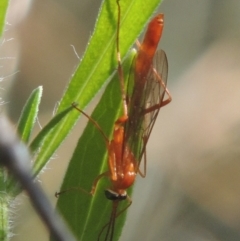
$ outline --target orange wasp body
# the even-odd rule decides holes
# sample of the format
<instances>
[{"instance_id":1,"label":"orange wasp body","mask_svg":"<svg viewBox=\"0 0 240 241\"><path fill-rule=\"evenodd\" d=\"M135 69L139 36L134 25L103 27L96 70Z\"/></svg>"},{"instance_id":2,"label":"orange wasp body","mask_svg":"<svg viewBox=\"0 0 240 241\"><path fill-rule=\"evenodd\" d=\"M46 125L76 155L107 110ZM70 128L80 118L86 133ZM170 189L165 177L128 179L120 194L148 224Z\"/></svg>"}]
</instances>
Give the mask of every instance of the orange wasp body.
<instances>
[{"instance_id":1,"label":"orange wasp body","mask_svg":"<svg viewBox=\"0 0 240 241\"><path fill-rule=\"evenodd\" d=\"M141 45L134 62L134 78L133 89L128 92L127 101L127 116L120 117L115 123L114 129L113 138L108 147L108 162L109 170L106 174L109 178L112 184L111 188L105 191L106 197L114 202L109 223L105 225L99 235L99 239L104 229L108 226L104 240L112 240L113 238L115 221L116 217L130 206L131 200L127 194L126 189L133 185L137 173L144 177L146 173L146 158L144 162L144 174L140 171L139 166L146 149L146 145L156 119L160 108L170 102L171 98L165 84L167 76L167 59L165 53L161 50L156 53L157 46L162 34L163 26L163 14L159 14L150 22L142 44ZM117 213L118 202L126 199L130 200L129 203L124 209ZM153 67L153 58L157 58L161 65L160 67L161 71L157 72ZM166 91L170 97L166 100L163 100ZM150 117L149 122L144 120L148 114ZM152 95L156 94L154 91L157 91L157 95L152 100ZM140 146L135 144L139 141L140 137ZM121 65L119 65L119 74L121 71ZM124 76L121 73L119 77Z\"/></svg>"},{"instance_id":2,"label":"orange wasp body","mask_svg":"<svg viewBox=\"0 0 240 241\"><path fill-rule=\"evenodd\" d=\"M172 101L170 95L166 88L167 72L167 59L165 53L161 50L156 52L157 47L163 30L163 14L160 14L153 18L149 24L143 42L139 47L133 66L134 75L132 87L128 88L126 96L124 86L123 73L119 51L119 37L120 15L120 6L117 0L119 14L118 17L117 41L118 63L118 70L120 81L122 94L124 114L115 122L112 140L108 139L97 122L87 115L74 104L73 105L77 110L89 118L90 121L99 129L105 140L108 152L108 171L97 176L93 183L91 193L94 194L99 180L103 177L108 177L111 183L111 187L105 191L106 198L114 202L109 222L104 226L98 236L99 241L103 232L107 228L104 240L113 240L115 221L117 217L131 205L131 199L127 194L126 189L132 186L138 173L144 177L146 173L146 157L144 157L144 174L140 171L139 166L146 149L146 145L159 111L161 107ZM122 210L117 213L118 202L127 199L129 204ZM169 97L167 100L163 100L166 91ZM157 63L160 64L155 70L154 68ZM58 195L66 191L61 191Z\"/></svg>"}]
</instances>

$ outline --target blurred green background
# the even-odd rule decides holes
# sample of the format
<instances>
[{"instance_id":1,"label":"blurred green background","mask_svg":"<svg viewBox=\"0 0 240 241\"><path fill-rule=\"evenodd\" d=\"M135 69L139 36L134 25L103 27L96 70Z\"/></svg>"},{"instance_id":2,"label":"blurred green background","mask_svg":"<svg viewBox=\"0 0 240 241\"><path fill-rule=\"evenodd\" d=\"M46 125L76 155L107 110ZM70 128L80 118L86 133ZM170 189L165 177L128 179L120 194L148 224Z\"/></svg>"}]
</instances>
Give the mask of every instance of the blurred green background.
<instances>
[{"instance_id":1,"label":"blurred green background","mask_svg":"<svg viewBox=\"0 0 240 241\"><path fill-rule=\"evenodd\" d=\"M128 213L128 219L121 240L175 241L188 240L214 241L219 240L240 240L240 147L240 40L240 21L239 17L240 1L236 0L225 1L221 0L165 0L157 12L163 12L165 16L165 28L160 46L167 53L169 64L168 86L173 98L172 103L162 109L149 142L147 152L148 158L146 179L137 179L132 199L133 203ZM93 30L100 2L96 0L43 0L39 1L23 0L21 1L11 1L7 17L8 24L0 46L0 73L1 79L0 100L7 103L1 107L8 112L13 122L17 120L23 105L32 90L38 86L43 84L43 96L39 119L40 124L44 125L51 117L64 89L79 61L71 46L74 46L78 55L82 55ZM13 204L12 211L13 241L48 240L48 233L28 202L28 198L23 194ZM59 189L63 175L86 119L82 118L79 124L79 134L75 131L53 158L45 170L40 176L39 180L54 205L56 201L53 193ZM93 102L85 112L89 113L96 102Z\"/></svg>"}]
</instances>

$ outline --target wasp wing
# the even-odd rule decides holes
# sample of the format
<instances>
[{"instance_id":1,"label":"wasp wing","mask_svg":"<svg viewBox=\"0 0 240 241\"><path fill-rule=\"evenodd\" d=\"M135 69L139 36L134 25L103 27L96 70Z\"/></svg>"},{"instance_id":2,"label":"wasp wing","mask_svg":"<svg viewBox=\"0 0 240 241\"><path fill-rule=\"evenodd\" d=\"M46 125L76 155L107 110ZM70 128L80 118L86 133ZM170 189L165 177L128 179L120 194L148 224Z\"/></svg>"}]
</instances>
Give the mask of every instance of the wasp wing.
<instances>
[{"instance_id":1,"label":"wasp wing","mask_svg":"<svg viewBox=\"0 0 240 241\"><path fill-rule=\"evenodd\" d=\"M158 50L154 56L152 67L149 72L144 83L144 86L138 86L138 82L134 79L134 86L132 91L132 95L129 99L128 104L129 114L129 118L125 126L125 139L124 143L127 144L130 149L133 153L136 160L140 163L143 156L146 150L146 146L159 112L164 96L166 89L168 66L167 58L165 52L162 50Z\"/></svg>"}]
</instances>

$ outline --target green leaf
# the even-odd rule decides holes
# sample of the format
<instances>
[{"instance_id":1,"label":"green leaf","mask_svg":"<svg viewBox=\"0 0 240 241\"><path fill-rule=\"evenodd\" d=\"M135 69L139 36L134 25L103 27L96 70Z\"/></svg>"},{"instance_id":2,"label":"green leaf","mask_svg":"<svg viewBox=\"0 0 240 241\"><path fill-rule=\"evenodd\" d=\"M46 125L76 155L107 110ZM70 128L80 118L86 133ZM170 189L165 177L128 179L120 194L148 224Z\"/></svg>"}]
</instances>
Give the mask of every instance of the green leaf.
<instances>
[{"instance_id":1,"label":"green leaf","mask_svg":"<svg viewBox=\"0 0 240 241\"><path fill-rule=\"evenodd\" d=\"M1 38L4 29L5 21L6 14L9 1L7 0L1 0L0 3L0 36Z\"/></svg>"},{"instance_id":2,"label":"green leaf","mask_svg":"<svg viewBox=\"0 0 240 241\"><path fill-rule=\"evenodd\" d=\"M87 49L82 60L73 77L62 99L58 110L59 112L67 107L69 107L71 103L75 101L79 103L79 108L83 109L92 99L103 85L106 82L116 69L117 64L116 57L116 35L117 7L116 2L111 0L105 0L101 7L101 11L98 18L92 38L91 38ZM129 0L127 1L120 1L122 12L121 10L120 45L121 55L123 58L142 30L147 21L161 1L159 0ZM79 117L79 113L72 112L51 132L45 140L37 158L36 162L47 163L50 158L72 128ZM35 170L35 176L39 173L40 170Z\"/></svg>"},{"instance_id":3,"label":"green leaf","mask_svg":"<svg viewBox=\"0 0 240 241\"><path fill-rule=\"evenodd\" d=\"M39 108L39 106L42 94L42 86L40 86L34 90L33 91L27 101L23 109L20 117L18 123L18 128L17 126L18 133L20 137L23 142L28 143L30 135L34 126L37 116Z\"/></svg>"},{"instance_id":4,"label":"green leaf","mask_svg":"<svg viewBox=\"0 0 240 241\"><path fill-rule=\"evenodd\" d=\"M66 190L70 189L70 191L59 196L57 207L61 212L70 227L74 233L78 240L96 240L101 229L109 220L112 202L106 199L103 193L103 190L109 187L110 183L103 179L103 180L99 182L97 190L93 197L80 190L72 189L74 187L82 188L88 192L90 192L94 179L101 173L107 171L107 147L102 135L90 120L78 142L77 146L68 167L61 190ZM91 117L97 122L105 134L111 139L114 125L122 110L122 101L120 92L118 75L116 75L106 88L106 89L100 101L94 111ZM117 223L115 233L115 237L119 237L126 215L126 211L117 219ZM132 53L124 63L123 69L124 68L126 74L125 79L128 79L129 70L132 64L132 59L136 52L132 50ZM128 205L127 201L120 203L118 210L121 210L124 206Z\"/></svg>"},{"instance_id":5,"label":"green leaf","mask_svg":"<svg viewBox=\"0 0 240 241\"><path fill-rule=\"evenodd\" d=\"M29 148L33 156L38 151L47 135L51 132L56 125L66 117L69 112L73 109L71 105L70 107L69 107L65 110L55 115L51 120L39 133L30 144ZM11 178L9 179L7 186L10 193L11 191L11 196L15 197L16 196L21 192L21 190L18 186L16 187L15 183L16 185L15 179ZM38 170L38 172L44 167L44 163L37 162L37 164L35 161L35 170ZM36 173L37 171L33 172Z\"/></svg>"},{"instance_id":6,"label":"green leaf","mask_svg":"<svg viewBox=\"0 0 240 241\"><path fill-rule=\"evenodd\" d=\"M9 225L10 221L9 212L9 206L10 198L8 194L7 195L6 184L6 180L7 176L6 171L1 165L0 170L0 240L3 241L8 241L9 235Z\"/></svg>"},{"instance_id":7,"label":"green leaf","mask_svg":"<svg viewBox=\"0 0 240 241\"><path fill-rule=\"evenodd\" d=\"M63 120L64 120L64 116L65 118L70 112L73 108L71 105L70 107L55 115L51 120L39 133L30 144L30 149L33 155L34 154L35 154L42 145L43 142L46 137L47 136L53 131L55 126ZM34 169L34 173L39 173L42 168L44 167L45 163L41 163L40 161L36 162L35 160ZM56 141L58 141L57 139Z\"/></svg>"}]
</instances>

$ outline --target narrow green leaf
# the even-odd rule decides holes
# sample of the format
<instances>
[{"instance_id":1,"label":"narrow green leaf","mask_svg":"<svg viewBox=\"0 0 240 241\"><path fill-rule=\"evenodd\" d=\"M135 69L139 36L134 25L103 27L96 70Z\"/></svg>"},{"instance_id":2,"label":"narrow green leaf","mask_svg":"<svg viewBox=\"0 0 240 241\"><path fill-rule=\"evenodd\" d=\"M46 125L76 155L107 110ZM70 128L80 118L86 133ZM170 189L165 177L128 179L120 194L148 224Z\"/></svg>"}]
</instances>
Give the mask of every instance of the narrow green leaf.
<instances>
[{"instance_id":1,"label":"narrow green leaf","mask_svg":"<svg viewBox=\"0 0 240 241\"><path fill-rule=\"evenodd\" d=\"M9 209L9 204L10 198L7 194L6 187L6 179L7 177L5 167L4 169L2 165L0 168L0 240L3 241L7 241L9 237Z\"/></svg>"},{"instance_id":2,"label":"narrow green leaf","mask_svg":"<svg viewBox=\"0 0 240 241\"><path fill-rule=\"evenodd\" d=\"M75 189L59 196L57 206L73 231L78 240L96 240L101 229L109 220L112 202L106 199L103 193L103 190L109 187L110 183L103 180L99 183L96 193L93 197ZM107 171L107 148L103 136L92 122L88 122L87 126L78 142L78 143L68 167L61 190L65 190L74 187L80 187L90 192L94 179L101 173ZM114 123L120 115L120 111L122 111L122 101L120 92L118 75L117 74L108 85L100 101L94 111L91 117L99 124L105 134L111 139L114 125ZM115 237L119 236L122 228L126 213L126 212L118 218L115 233ZM127 80L129 71L135 51L132 51L132 53L123 64ZM118 210L127 205L127 200L120 205Z\"/></svg>"},{"instance_id":3,"label":"narrow green leaf","mask_svg":"<svg viewBox=\"0 0 240 241\"><path fill-rule=\"evenodd\" d=\"M36 152L41 146L43 142L47 135L53 131L54 127L67 116L73 108L71 107L73 106L69 106L68 108L59 113L54 116L51 120L39 133L31 143L30 145L30 149L33 155L34 154L37 153ZM37 162L35 162L34 169L34 173L39 173L42 168L43 168L45 163Z\"/></svg>"},{"instance_id":4,"label":"narrow green leaf","mask_svg":"<svg viewBox=\"0 0 240 241\"><path fill-rule=\"evenodd\" d=\"M20 137L23 142L28 143L30 135L34 126L37 116L39 108L39 106L42 94L42 86L40 86L34 90L33 91L27 101L23 109L20 117L18 123L18 128L17 126L18 133Z\"/></svg>"},{"instance_id":5,"label":"narrow green leaf","mask_svg":"<svg viewBox=\"0 0 240 241\"><path fill-rule=\"evenodd\" d=\"M102 5L98 20L95 27L95 30L83 58L72 79L60 103L58 111L60 111L67 107L74 101L79 102L79 108L82 109L88 104L103 85L106 82L116 69L116 35L117 7L116 2L111 0L105 0ZM121 56L124 57L142 30L147 21L161 1L159 0L129 0L127 1L120 1L121 7L121 18L120 41ZM44 141L42 149L39 153L36 162L46 163L72 128L79 117L79 113L72 112L52 131ZM34 174L37 175L39 170Z\"/></svg>"},{"instance_id":6,"label":"narrow green leaf","mask_svg":"<svg viewBox=\"0 0 240 241\"><path fill-rule=\"evenodd\" d=\"M39 133L30 144L29 148L33 156L37 152L41 146L43 142L43 141L46 137L60 121L62 121L64 117L66 117L68 113L72 110L72 105L65 110L55 115L51 120ZM10 178L7 185L8 189L13 197L17 196L21 191L21 189L15 185L15 179L11 178ZM45 163L35 162L33 174L36 173L37 173L43 168Z\"/></svg>"},{"instance_id":7,"label":"narrow green leaf","mask_svg":"<svg viewBox=\"0 0 240 241\"><path fill-rule=\"evenodd\" d=\"M9 1L7 0L1 0L0 3L0 36L1 38L4 29L5 21L6 14Z\"/></svg>"}]
</instances>

